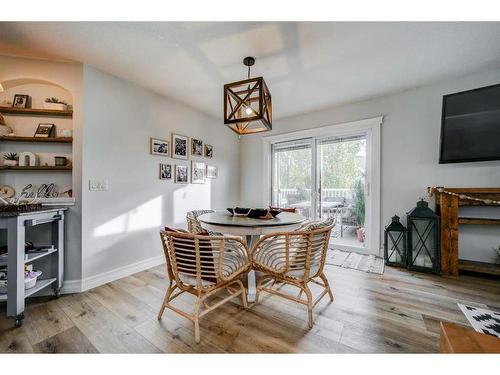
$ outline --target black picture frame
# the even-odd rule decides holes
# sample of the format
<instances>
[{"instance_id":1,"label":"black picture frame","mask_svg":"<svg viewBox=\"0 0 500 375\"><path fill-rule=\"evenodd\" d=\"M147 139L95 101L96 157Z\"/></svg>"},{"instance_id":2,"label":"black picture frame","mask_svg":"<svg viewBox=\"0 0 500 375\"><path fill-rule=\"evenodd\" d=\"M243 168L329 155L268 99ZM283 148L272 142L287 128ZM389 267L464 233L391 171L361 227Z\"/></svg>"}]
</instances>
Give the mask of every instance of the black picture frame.
<instances>
[{"instance_id":1,"label":"black picture frame","mask_svg":"<svg viewBox=\"0 0 500 375\"><path fill-rule=\"evenodd\" d=\"M45 123L39 123L39 124L34 135L34 137L39 138L46 138L53 137L55 128L55 124Z\"/></svg>"},{"instance_id":2,"label":"black picture frame","mask_svg":"<svg viewBox=\"0 0 500 375\"><path fill-rule=\"evenodd\" d=\"M29 100L29 95L17 94L15 94L14 97L12 105L13 108L21 108L25 109L28 108Z\"/></svg>"}]
</instances>

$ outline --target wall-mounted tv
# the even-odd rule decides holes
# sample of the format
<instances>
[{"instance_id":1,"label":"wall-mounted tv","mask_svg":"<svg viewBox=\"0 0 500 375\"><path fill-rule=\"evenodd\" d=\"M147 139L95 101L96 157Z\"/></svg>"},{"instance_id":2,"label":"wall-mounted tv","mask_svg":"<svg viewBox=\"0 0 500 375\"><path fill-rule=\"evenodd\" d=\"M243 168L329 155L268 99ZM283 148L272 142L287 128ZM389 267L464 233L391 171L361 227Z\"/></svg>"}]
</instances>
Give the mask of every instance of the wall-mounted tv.
<instances>
[{"instance_id":1,"label":"wall-mounted tv","mask_svg":"<svg viewBox=\"0 0 500 375\"><path fill-rule=\"evenodd\" d=\"M494 160L500 160L500 84L495 85L457 93L443 96L440 152L439 164Z\"/></svg>"}]
</instances>

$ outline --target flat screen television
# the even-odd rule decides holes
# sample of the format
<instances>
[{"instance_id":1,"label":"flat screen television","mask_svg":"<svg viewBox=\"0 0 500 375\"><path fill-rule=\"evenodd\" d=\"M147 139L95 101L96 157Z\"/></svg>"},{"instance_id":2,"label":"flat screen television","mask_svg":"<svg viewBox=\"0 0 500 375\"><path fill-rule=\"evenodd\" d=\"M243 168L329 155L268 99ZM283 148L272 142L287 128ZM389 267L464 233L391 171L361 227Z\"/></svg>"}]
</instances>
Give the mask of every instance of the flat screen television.
<instances>
[{"instance_id":1,"label":"flat screen television","mask_svg":"<svg viewBox=\"0 0 500 375\"><path fill-rule=\"evenodd\" d=\"M457 93L443 96L440 153L439 164L495 160L500 160L500 84L495 85Z\"/></svg>"}]
</instances>

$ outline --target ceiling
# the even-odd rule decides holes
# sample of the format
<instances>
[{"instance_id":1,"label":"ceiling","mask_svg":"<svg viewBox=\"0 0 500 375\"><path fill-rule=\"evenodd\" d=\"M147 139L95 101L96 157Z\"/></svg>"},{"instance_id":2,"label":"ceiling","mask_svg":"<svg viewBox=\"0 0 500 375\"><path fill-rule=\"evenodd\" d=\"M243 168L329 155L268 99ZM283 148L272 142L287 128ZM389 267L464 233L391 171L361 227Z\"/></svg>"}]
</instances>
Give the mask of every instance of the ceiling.
<instances>
[{"instance_id":1,"label":"ceiling","mask_svg":"<svg viewBox=\"0 0 500 375\"><path fill-rule=\"evenodd\" d=\"M242 64L243 57L250 55L256 57L256 64L252 70L252 76L264 76L272 94L274 118L280 118L399 91L460 75L500 67L500 23L375 23L337 22L325 23L291 22L180 23L172 22L90 22L72 23L0 22L0 54L74 61L81 62L126 79L214 116L222 118L222 88L224 83L246 78L247 70Z\"/></svg>"}]
</instances>

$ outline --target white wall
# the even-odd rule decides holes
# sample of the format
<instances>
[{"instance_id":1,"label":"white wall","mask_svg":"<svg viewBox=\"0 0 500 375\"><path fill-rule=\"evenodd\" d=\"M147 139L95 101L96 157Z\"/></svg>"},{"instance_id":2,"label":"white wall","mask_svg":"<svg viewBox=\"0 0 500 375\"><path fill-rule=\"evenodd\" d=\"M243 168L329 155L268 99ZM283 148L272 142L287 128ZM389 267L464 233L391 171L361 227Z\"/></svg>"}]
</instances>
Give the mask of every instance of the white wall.
<instances>
[{"instance_id":1,"label":"white wall","mask_svg":"<svg viewBox=\"0 0 500 375\"><path fill-rule=\"evenodd\" d=\"M83 146L82 255L82 273L88 287L120 273L126 273L134 269L163 261L159 230L164 225L185 227L185 213L191 209L211 208L222 209L233 206L239 199L239 143L237 137L229 130L224 127L220 119L213 118L133 84L85 65L84 70L84 118L85 128ZM159 162L187 165L191 163L149 154L150 136L170 140L172 132L200 139L214 146L214 159L197 158L219 168L219 177L204 184L176 184L172 181L159 180ZM88 190L89 179L103 179L109 182L109 190L98 192Z\"/></svg>"},{"instance_id":2,"label":"white wall","mask_svg":"<svg viewBox=\"0 0 500 375\"><path fill-rule=\"evenodd\" d=\"M438 165L438 157L442 95L493 84L500 82L500 70L494 70L407 91L400 93L274 121L272 132L264 135L283 133L384 115L382 127L381 224L387 224L394 213L402 216L414 206L419 197L426 197L426 187L434 185L453 187L500 187L500 161L488 162ZM242 137L241 148L241 204L245 206L258 206L263 203L262 190L263 179L262 170L262 134ZM460 258L494 262L496 258L491 248L500 244L499 227L465 228L460 227ZM500 210L489 212L500 217Z\"/></svg>"},{"instance_id":3,"label":"white wall","mask_svg":"<svg viewBox=\"0 0 500 375\"><path fill-rule=\"evenodd\" d=\"M12 185L17 188L23 186L28 182L55 182L64 186L72 184L73 192L76 202L67 213L65 276L65 280L79 280L81 276L81 224L80 219L81 197L81 146L83 122L82 113L83 85L82 87L83 68L81 64L21 58L0 55L0 83L4 83L6 89L4 93L0 94L0 102L5 100L12 101L13 97L13 90L20 94L30 94L33 98L32 108L41 108L44 98L51 95L69 100L74 106L73 121L67 119L26 116L13 116L5 115L6 122L20 135L34 134L34 130L39 122L54 122L57 128L73 128L73 172L64 176L42 172L38 173L34 172L21 174L17 172L2 172L0 183ZM41 153L45 151L64 154L71 153L71 147L67 145L42 145L5 143L0 146L1 152L10 151L32 151L36 153ZM24 81L46 81L61 87L32 84L28 85L18 84ZM12 90L7 87L13 82L18 82ZM67 96L69 91L73 99Z\"/></svg>"}]
</instances>

